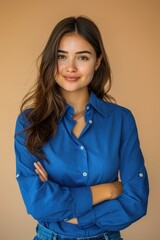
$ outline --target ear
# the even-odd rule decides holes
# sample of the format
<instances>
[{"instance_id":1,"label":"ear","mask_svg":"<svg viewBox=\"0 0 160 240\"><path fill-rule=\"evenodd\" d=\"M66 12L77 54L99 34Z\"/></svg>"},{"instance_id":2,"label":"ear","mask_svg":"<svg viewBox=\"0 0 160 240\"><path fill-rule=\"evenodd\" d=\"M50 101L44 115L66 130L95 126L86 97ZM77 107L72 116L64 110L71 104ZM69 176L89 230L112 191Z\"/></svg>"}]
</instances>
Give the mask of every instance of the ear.
<instances>
[{"instance_id":1,"label":"ear","mask_svg":"<svg viewBox=\"0 0 160 240\"><path fill-rule=\"evenodd\" d=\"M102 58L102 54L98 57L100 58L97 58L95 66L95 71L98 69L101 63Z\"/></svg>"}]
</instances>

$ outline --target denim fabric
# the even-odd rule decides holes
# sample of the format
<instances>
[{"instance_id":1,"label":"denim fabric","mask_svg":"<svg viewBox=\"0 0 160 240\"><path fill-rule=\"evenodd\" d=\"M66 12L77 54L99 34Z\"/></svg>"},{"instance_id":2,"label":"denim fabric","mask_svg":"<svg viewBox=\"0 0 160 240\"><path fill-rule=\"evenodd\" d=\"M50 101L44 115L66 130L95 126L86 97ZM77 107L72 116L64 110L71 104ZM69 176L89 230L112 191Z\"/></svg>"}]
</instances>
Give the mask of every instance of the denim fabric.
<instances>
[{"instance_id":1,"label":"denim fabric","mask_svg":"<svg viewBox=\"0 0 160 240\"><path fill-rule=\"evenodd\" d=\"M36 230L37 232L37 236L32 240L124 240L120 237L120 233L118 232L106 232L102 234L90 237L86 237L78 238L66 236L61 235L57 234L50 230L39 224L38 225Z\"/></svg>"}]
</instances>

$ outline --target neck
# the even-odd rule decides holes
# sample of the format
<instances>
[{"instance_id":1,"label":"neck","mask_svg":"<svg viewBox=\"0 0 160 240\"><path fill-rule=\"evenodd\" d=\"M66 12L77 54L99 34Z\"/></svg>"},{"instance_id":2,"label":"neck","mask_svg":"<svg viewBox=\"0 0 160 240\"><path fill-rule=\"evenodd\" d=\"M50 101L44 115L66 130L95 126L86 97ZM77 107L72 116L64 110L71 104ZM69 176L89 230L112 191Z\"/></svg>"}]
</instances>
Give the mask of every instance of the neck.
<instances>
[{"instance_id":1,"label":"neck","mask_svg":"<svg viewBox=\"0 0 160 240\"><path fill-rule=\"evenodd\" d=\"M65 93L63 90L62 94L68 104L74 108L74 114L76 114L83 111L85 107L88 102L89 98L89 92L87 88L86 89L78 90L80 91L69 92L65 91Z\"/></svg>"}]
</instances>

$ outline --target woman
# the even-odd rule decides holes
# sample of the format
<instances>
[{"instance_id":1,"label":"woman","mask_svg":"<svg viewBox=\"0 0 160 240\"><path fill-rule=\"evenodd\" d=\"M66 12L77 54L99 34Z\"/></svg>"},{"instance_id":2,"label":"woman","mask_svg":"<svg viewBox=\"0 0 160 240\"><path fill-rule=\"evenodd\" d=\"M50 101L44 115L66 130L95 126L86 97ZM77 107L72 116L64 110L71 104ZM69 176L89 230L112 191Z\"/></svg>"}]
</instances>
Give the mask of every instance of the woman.
<instances>
[{"instance_id":1,"label":"woman","mask_svg":"<svg viewBox=\"0 0 160 240\"><path fill-rule=\"evenodd\" d=\"M33 91L28 94L24 100L16 125L15 146L17 173L17 178L23 199L28 213L32 215L38 222L37 229L37 236L33 239L62 239L66 240L83 239L104 239L115 240L122 239L119 232L146 214L148 195L148 180L143 157L140 149L137 130L133 114L127 109L110 102L114 100L108 93L111 86L111 71L100 33L96 25L86 17L69 17L59 22L53 30L41 56L38 80ZM30 100L31 104L27 107Z\"/></svg>"}]
</instances>

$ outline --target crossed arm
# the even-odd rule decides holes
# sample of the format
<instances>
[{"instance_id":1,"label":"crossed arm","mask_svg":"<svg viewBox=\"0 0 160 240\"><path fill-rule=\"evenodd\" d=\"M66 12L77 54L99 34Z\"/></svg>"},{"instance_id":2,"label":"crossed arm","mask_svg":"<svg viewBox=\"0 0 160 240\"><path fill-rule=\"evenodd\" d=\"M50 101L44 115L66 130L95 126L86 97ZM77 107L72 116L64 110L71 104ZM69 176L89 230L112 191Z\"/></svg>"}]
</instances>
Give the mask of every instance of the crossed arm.
<instances>
[{"instance_id":1,"label":"crossed arm","mask_svg":"<svg viewBox=\"0 0 160 240\"><path fill-rule=\"evenodd\" d=\"M96 185L90 187L92 194L92 204L95 205L106 200L114 199L118 197L122 192L122 183L118 181L116 181L112 183L107 183ZM36 162L34 163L35 169L35 171L38 176L39 176L40 180L44 182L48 180L48 175L44 168L40 162ZM67 221L68 222L73 224L77 224L77 218L73 218Z\"/></svg>"}]
</instances>

